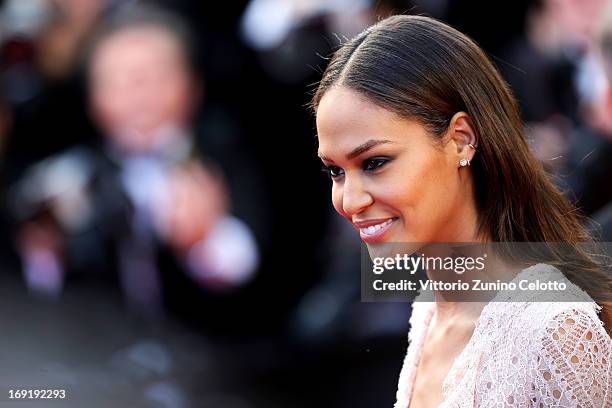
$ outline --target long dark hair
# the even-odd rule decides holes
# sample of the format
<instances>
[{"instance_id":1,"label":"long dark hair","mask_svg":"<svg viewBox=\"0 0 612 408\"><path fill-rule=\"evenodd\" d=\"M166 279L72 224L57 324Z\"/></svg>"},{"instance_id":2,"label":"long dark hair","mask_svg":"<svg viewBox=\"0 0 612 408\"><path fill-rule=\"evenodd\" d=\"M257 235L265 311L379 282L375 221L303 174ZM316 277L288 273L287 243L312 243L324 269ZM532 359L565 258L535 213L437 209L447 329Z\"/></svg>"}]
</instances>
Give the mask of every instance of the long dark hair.
<instances>
[{"instance_id":1,"label":"long dark hair","mask_svg":"<svg viewBox=\"0 0 612 408\"><path fill-rule=\"evenodd\" d=\"M482 49L464 34L432 18L402 15L390 17L379 22L344 44L336 51L323 75L311 103L315 113L322 97L332 86L341 85L360 93L376 104L403 117L419 121L438 139L444 134L454 114L461 111L469 114L477 138L478 150L472 162L479 232L488 234L493 242L548 242L547 261L562 270L569 279L589 293L602 307L601 317L609 332L612 327L612 305L609 300L612 289L612 278L601 266L599 258L584 247L583 243L593 243L576 208L563 196L531 153L524 134L524 128L516 101L509 87ZM563 251L552 243L566 243ZM507 256L512 258L512 251L508 250Z\"/></svg>"}]
</instances>

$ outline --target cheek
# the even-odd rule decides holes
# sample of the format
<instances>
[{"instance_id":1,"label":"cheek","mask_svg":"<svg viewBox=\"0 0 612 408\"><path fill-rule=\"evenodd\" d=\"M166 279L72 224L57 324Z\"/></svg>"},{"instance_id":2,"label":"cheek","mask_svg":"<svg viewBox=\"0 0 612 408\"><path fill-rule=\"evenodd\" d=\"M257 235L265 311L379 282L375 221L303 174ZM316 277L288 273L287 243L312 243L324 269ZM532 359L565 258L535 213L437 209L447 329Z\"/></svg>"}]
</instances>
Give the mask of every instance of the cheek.
<instances>
[{"instance_id":1,"label":"cheek","mask_svg":"<svg viewBox=\"0 0 612 408\"><path fill-rule=\"evenodd\" d=\"M456 177L457 173L455 169L450 168L444 161L440 161L423 168L423 172L420 174L419 181L415 183L418 187L412 191L412 197L415 197L412 217L412 221L419 224L417 230L423 234L424 239L430 239L435 240L432 235L444 230L451 221L454 216L455 212L458 183Z\"/></svg>"},{"instance_id":2,"label":"cheek","mask_svg":"<svg viewBox=\"0 0 612 408\"><path fill-rule=\"evenodd\" d=\"M168 121L180 122L186 120L189 115L191 107L191 101L193 97L191 90L186 82L186 81L177 80L168 86L164 105L159 109L161 110L160 114L164 115Z\"/></svg>"},{"instance_id":3,"label":"cheek","mask_svg":"<svg viewBox=\"0 0 612 408\"><path fill-rule=\"evenodd\" d=\"M404 165L384 182L379 184L376 193L378 203L386 203L402 214L405 222L412 228L420 229L435 224L436 219L445 217L452 202L451 198L455 193L454 174L445 159L436 154L426 156L422 155L422 160L415 159Z\"/></svg>"},{"instance_id":4,"label":"cheek","mask_svg":"<svg viewBox=\"0 0 612 408\"><path fill-rule=\"evenodd\" d=\"M95 117L104 125L115 122L117 114L116 109L117 105L113 99L112 100L113 95L106 91L99 90L95 91L91 101L90 102L90 106L92 109Z\"/></svg>"},{"instance_id":5,"label":"cheek","mask_svg":"<svg viewBox=\"0 0 612 408\"><path fill-rule=\"evenodd\" d=\"M412 199L410 198L416 196L413 192L415 186L404 176L389 175L385 177L379 178L371 183L369 187L369 191L377 207L391 207L393 210L402 212L407 206L411 205Z\"/></svg>"}]
</instances>

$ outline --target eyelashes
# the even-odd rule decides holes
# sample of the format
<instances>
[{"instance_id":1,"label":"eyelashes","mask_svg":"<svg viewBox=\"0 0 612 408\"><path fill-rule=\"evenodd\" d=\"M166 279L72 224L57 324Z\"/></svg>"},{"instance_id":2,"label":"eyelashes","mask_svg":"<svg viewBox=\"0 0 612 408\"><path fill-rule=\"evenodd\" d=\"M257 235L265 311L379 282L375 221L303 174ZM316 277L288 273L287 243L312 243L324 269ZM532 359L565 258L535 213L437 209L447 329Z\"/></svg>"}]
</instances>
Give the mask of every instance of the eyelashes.
<instances>
[{"instance_id":1,"label":"eyelashes","mask_svg":"<svg viewBox=\"0 0 612 408\"><path fill-rule=\"evenodd\" d=\"M332 179L340 177L342 169L336 166L330 166L322 165L322 171L328 175Z\"/></svg>"},{"instance_id":2,"label":"eyelashes","mask_svg":"<svg viewBox=\"0 0 612 408\"><path fill-rule=\"evenodd\" d=\"M391 158L379 157L375 157L373 158L369 158L363 161L362 166L362 170L368 172L373 172L381 168L391 161ZM341 167L330 165L331 166L323 165L321 170L326 173L331 179L335 179L339 178L344 175L344 171Z\"/></svg>"},{"instance_id":3,"label":"eyelashes","mask_svg":"<svg viewBox=\"0 0 612 408\"><path fill-rule=\"evenodd\" d=\"M363 163L363 169L366 171L373 171L378 169L382 167L390 161L388 158L384 158L376 157L378 158L374 158L366 159Z\"/></svg>"}]
</instances>

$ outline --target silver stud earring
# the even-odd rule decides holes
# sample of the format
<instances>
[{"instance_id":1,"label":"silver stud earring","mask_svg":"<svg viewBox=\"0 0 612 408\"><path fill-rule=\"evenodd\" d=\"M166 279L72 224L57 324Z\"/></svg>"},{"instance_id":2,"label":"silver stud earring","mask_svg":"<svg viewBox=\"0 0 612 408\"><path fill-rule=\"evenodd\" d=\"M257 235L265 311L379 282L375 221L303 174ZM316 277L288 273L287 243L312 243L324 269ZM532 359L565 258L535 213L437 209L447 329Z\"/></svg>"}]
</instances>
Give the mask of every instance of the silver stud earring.
<instances>
[{"instance_id":1,"label":"silver stud earring","mask_svg":"<svg viewBox=\"0 0 612 408\"><path fill-rule=\"evenodd\" d=\"M467 159L462 159L459 161L459 165L462 167L465 167L470 165L470 161Z\"/></svg>"}]
</instances>

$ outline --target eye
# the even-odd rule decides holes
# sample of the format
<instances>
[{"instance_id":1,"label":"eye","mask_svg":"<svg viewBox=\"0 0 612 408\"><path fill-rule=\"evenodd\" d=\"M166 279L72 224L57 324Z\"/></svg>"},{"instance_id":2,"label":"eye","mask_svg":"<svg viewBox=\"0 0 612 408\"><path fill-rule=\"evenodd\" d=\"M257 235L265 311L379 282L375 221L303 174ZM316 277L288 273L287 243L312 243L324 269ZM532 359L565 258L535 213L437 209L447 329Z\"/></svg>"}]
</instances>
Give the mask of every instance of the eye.
<instances>
[{"instance_id":1,"label":"eye","mask_svg":"<svg viewBox=\"0 0 612 408\"><path fill-rule=\"evenodd\" d=\"M390 161L389 159L385 158L369 158L371 159L366 159L363 163L363 169L366 171L374 171L382 167Z\"/></svg>"},{"instance_id":2,"label":"eye","mask_svg":"<svg viewBox=\"0 0 612 408\"><path fill-rule=\"evenodd\" d=\"M340 177L343 175L343 171L340 167L334 166L329 166L323 165L322 167L322 171L327 173L329 177L333 179L336 178Z\"/></svg>"}]
</instances>

